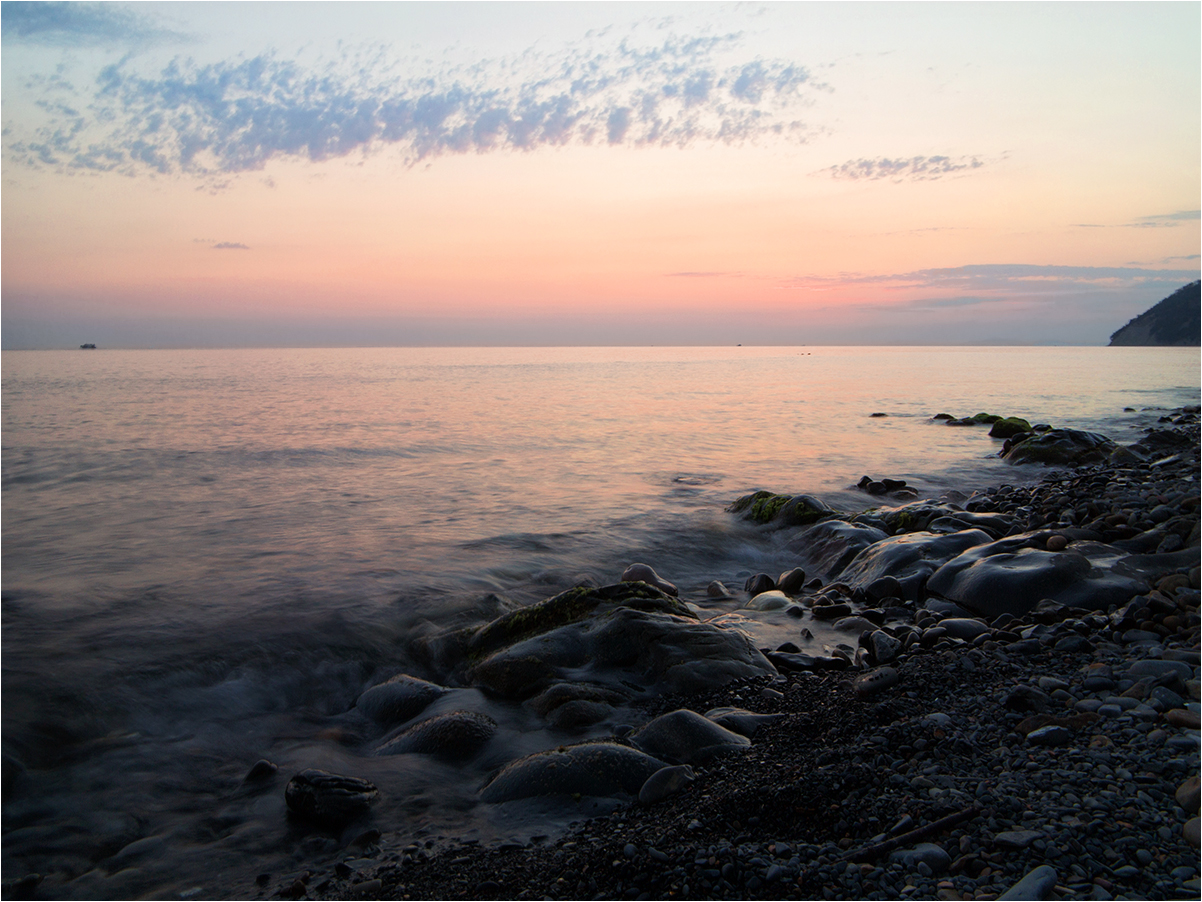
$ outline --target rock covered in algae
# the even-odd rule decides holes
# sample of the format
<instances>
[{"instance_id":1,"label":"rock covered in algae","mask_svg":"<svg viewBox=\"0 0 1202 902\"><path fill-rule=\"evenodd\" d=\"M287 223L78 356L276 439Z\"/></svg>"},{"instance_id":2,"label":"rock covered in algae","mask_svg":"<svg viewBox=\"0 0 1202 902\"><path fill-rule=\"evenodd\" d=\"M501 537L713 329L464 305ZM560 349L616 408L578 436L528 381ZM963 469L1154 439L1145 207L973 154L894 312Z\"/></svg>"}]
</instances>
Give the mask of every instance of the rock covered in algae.
<instances>
[{"instance_id":1,"label":"rock covered in algae","mask_svg":"<svg viewBox=\"0 0 1202 902\"><path fill-rule=\"evenodd\" d=\"M530 755L506 766L481 790L481 799L488 804L541 796L568 795L607 797L635 797L648 778L665 766L664 762L633 748L615 743L591 743L559 748Z\"/></svg>"},{"instance_id":2,"label":"rock covered in algae","mask_svg":"<svg viewBox=\"0 0 1202 902\"><path fill-rule=\"evenodd\" d=\"M497 731L497 723L487 715L468 711L455 711L434 716L411 726L379 747L378 753L387 755L407 753L430 754L449 759L466 758L478 751Z\"/></svg>"}]
</instances>

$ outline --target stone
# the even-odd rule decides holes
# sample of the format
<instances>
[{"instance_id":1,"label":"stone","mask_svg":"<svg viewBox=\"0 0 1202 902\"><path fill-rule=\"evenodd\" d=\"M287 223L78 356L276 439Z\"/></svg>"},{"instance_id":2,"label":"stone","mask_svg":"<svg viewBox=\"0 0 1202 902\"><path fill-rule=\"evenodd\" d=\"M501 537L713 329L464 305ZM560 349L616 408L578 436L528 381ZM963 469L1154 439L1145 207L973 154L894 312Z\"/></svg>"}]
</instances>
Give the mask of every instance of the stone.
<instances>
[{"instance_id":1,"label":"stone","mask_svg":"<svg viewBox=\"0 0 1202 902\"><path fill-rule=\"evenodd\" d=\"M1066 536L1059 534L1054 534L1047 537L1045 544L1045 548L1049 551L1055 552L1064 550L1070 542Z\"/></svg>"},{"instance_id":2,"label":"stone","mask_svg":"<svg viewBox=\"0 0 1202 902\"><path fill-rule=\"evenodd\" d=\"M775 590L776 586L771 577L764 573L759 573L750 577L745 581L744 588L749 595L754 597L759 594Z\"/></svg>"},{"instance_id":3,"label":"stone","mask_svg":"<svg viewBox=\"0 0 1202 902\"><path fill-rule=\"evenodd\" d=\"M1193 669L1185 662L1162 659L1144 659L1135 662L1128 666L1126 672L1127 676L1137 680L1143 677L1148 676L1155 679L1170 678L1175 675L1182 681L1190 680L1193 676Z\"/></svg>"},{"instance_id":4,"label":"stone","mask_svg":"<svg viewBox=\"0 0 1202 902\"><path fill-rule=\"evenodd\" d=\"M486 803L498 803L532 797L560 795L594 796L608 798L636 797L649 777L667 765L662 761L628 746L602 742L563 747L534 754L507 765L481 791L481 799Z\"/></svg>"},{"instance_id":5,"label":"stone","mask_svg":"<svg viewBox=\"0 0 1202 902\"><path fill-rule=\"evenodd\" d=\"M382 755L391 755L407 753L429 754L448 759L459 759L469 757L479 751L497 730L497 723L491 718L483 714L467 711L456 711L437 715L406 728L402 732L383 743L376 753Z\"/></svg>"},{"instance_id":6,"label":"stone","mask_svg":"<svg viewBox=\"0 0 1202 902\"><path fill-rule=\"evenodd\" d=\"M1072 731L1063 726L1057 725L1047 725L1031 731L1027 736L1027 741L1033 745L1046 746L1063 746L1072 741L1073 736Z\"/></svg>"},{"instance_id":7,"label":"stone","mask_svg":"<svg viewBox=\"0 0 1202 902\"><path fill-rule=\"evenodd\" d=\"M1004 455L1003 459L1013 464L1038 463L1048 465L1096 464L1105 462L1116 447L1114 442L1100 434L1071 429L1054 429L1035 434L1011 447Z\"/></svg>"},{"instance_id":8,"label":"stone","mask_svg":"<svg viewBox=\"0 0 1202 902\"><path fill-rule=\"evenodd\" d=\"M674 597L680 593L675 585L659 576L653 568L643 563L634 563L627 567L620 578L620 582L641 582L653 586L668 595Z\"/></svg>"},{"instance_id":9,"label":"stone","mask_svg":"<svg viewBox=\"0 0 1202 902\"><path fill-rule=\"evenodd\" d=\"M779 590L790 595L796 595L801 593L806 581L806 574L804 570L800 568L794 568L780 574L776 586Z\"/></svg>"},{"instance_id":10,"label":"stone","mask_svg":"<svg viewBox=\"0 0 1202 902\"><path fill-rule=\"evenodd\" d=\"M676 765L662 768L650 776L639 790L638 801L644 805L651 805L668 797L678 793L695 780L695 775L691 766L685 765Z\"/></svg>"},{"instance_id":11,"label":"stone","mask_svg":"<svg viewBox=\"0 0 1202 902\"><path fill-rule=\"evenodd\" d=\"M867 524L847 522L835 519L829 519L815 525L787 543L787 548L805 561L807 571L815 571L822 574L829 580L836 578L857 555L866 548L887 538L888 534L881 529Z\"/></svg>"},{"instance_id":12,"label":"stone","mask_svg":"<svg viewBox=\"0 0 1202 902\"><path fill-rule=\"evenodd\" d=\"M1004 900L1008 902L1025 902L1025 900L1045 900L1055 898L1054 890L1058 882L1058 875L1056 870L1048 865L1042 865L1035 868L1026 874L1015 884L1009 889L997 897L999 901Z\"/></svg>"},{"instance_id":13,"label":"stone","mask_svg":"<svg viewBox=\"0 0 1202 902\"><path fill-rule=\"evenodd\" d=\"M383 726L395 726L413 718L419 714L433 701L449 691L444 687L404 674L398 674L385 682L370 688L361 694L356 702L356 707L369 718Z\"/></svg>"},{"instance_id":14,"label":"stone","mask_svg":"<svg viewBox=\"0 0 1202 902\"><path fill-rule=\"evenodd\" d=\"M1187 843L1197 848L1200 844L1200 830L1202 830L1202 821L1196 816L1187 820L1182 829L1182 834Z\"/></svg>"},{"instance_id":15,"label":"stone","mask_svg":"<svg viewBox=\"0 0 1202 902\"><path fill-rule=\"evenodd\" d=\"M1175 793L1175 798L1179 806L1188 814L1198 814L1200 806L1200 783L1199 776L1195 775L1179 785Z\"/></svg>"},{"instance_id":16,"label":"stone","mask_svg":"<svg viewBox=\"0 0 1202 902\"><path fill-rule=\"evenodd\" d=\"M748 738L725 728L695 712L687 709L679 709L657 717L628 737L630 742L646 753L660 759L684 764L705 761L717 755L735 751L743 751L751 745Z\"/></svg>"},{"instance_id":17,"label":"stone","mask_svg":"<svg viewBox=\"0 0 1202 902\"><path fill-rule=\"evenodd\" d=\"M763 591L753 596L743 607L747 609L764 612L781 611L794 606L793 602L785 593L773 588L772 590Z\"/></svg>"},{"instance_id":18,"label":"stone","mask_svg":"<svg viewBox=\"0 0 1202 902\"><path fill-rule=\"evenodd\" d=\"M1177 708L1165 712L1164 717L1165 721L1171 725L1193 730L1198 730L1202 724L1202 719L1197 712L1182 708Z\"/></svg>"},{"instance_id":19,"label":"stone","mask_svg":"<svg viewBox=\"0 0 1202 902\"><path fill-rule=\"evenodd\" d=\"M793 526L810 524L825 518L835 516L836 512L820 500L808 495L785 495L764 491L760 491L736 500L727 510L758 523L779 526Z\"/></svg>"},{"instance_id":20,"label":"stone","mask_svg":"<svg viewBox=\"0 0 1202 902\"><path fill-rule=\"evenodd\" d=\"M882 630L875 630L868 637L868 647L873 658L878 664L885 664L895 659L902 648L902 644L899 640Z\"/></svg>"},{"instance_id":21,"label":"stone","mask_svg":"<svg viewBox=\"0 0 1202 902\"><path fill-rule=\"evenodd\" d=\"M285 788L285 799L288 809L296 815L317 825L329 829L339 830L366 813L379 794L377 788L368 781L352 777L332 774L319 769L306 769L293 776Z\"/></svg>"},{"instance_id":22,"label":"stone","mask_svg":"<svg viewBox=\"0 0 1202 902\"><path fill-rule=\"evenodd\" d=\"M842 572L841 579L852 587L864 587L887 575L897 579L902 589L901 598L910 601L918 601L926 589L929 577L940 568L972 547L990 542L991 538L987 533L974 529L943 535L926 532L914 532L882 540L865 549Z\"/></svg>"},{"instance_id":23,"label":"stone","mask_svg":"<svg viewBox=\"0 0 1202 902\"><path fill-rule=\"evenodd\" d=\"M1019 831L1005 831L997 834L994 838L994 843L1003 849L1012 850L1020 850L1026 848L1044 835L1038 831Z\"/></svg>"},{"instance_id":24,"label":"stone","mask_svg":"<svg viewBox=\"0 0 1202 902\"><path fill-rule=\"evenodd\" d=\"M884 666L854 679L852 686L856 695L861 698L870 697L897 685L900 680L899 672L894 667Z\"/></svg>"},{"instance_id":25,"label":"stone","mask_svg":"<svg viewBox=\"0 0 1202 902\"><path fill-rule=\"evenodd\" d=\"M713 580L707 586L707 596L711 598L727 598L732 597L732 593L721 581Z\"/></svg>"},{"instance_id":26,"label":"stone","mask_svg":"<svg viewBox=\"0 0 1202 902\"><path fill-rule=\"evenodd\" d=\"M1120 564L1127 556L1113 547L1093 542L1075 542L1071 550L1050 552L1032 546L1031 534L1022 534L969 548L941 566L927 581L926 590L991 620L1004 613L1022 617L1045 598L1063 605L1104 612L1110 605L1125 603L1131 596L1147 591L1147 584L1141 579L1128 573Z\"/></svg>"},{"instance_id":27,"label":"stone","mask_svg":"<svg viewBox=\"0 0 1202 902\"><path fill-rule=\"evenodd\" d=\"M941 846L931 843L921 843L911 848L894 850L889 856L889 863L899 863L908 869L913 870L918 868L920 864L926 865L932 873L943 873L950 867L951 857Z\"/></svg>"},{"instance_id":28,"label":"stone","mask_svg":"<svg viewBox=\"0 0 1202 902\"><path fill-rule=\"evenodd\" d=\"M971 642L980 636L990 632L989 625L979 620L971 618L945 618L938 621L938 626L944 629L949 636Z\"/></svg>"},{"instance_id":29,"label":"stone","mask_svg":"<svg viewBox=\"0 0 1202 902\"><path fill-rule=\"evenodd\" d=\"M784 719L785 715L781 713L769 714L759 714L744 709L732 707L718 707L706 712L705 717L722 727L731 731L747 737L751 739L760 728Z\"/></svg>"}]
</instances>

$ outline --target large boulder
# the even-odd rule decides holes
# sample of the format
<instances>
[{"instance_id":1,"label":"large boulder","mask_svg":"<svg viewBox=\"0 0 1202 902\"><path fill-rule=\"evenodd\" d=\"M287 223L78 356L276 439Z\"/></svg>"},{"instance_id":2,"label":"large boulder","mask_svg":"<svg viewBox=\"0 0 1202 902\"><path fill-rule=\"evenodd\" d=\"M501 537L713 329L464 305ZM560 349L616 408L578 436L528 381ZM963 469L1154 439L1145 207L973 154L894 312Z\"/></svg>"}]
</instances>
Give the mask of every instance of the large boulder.
<instances>
[{"instance_id":1,"label":"large boulder","mask_svg":"<svg viewBox=\"0 0 1202 902\"><path fill-rule=\"evenodd\" d=\"M990 542L993 537L981 530L971 529L943 535L926 532L915 532L889 538L868 547L841 574L840 580L854 588L866 588L881 577L890 576L898 579L906 600L917 601L923 599L927 581L931 575L947 562L970 548Z\"/></svg>"},{"instance_id":2,"label":"large boulder","mask_svg":"<svg viewBox=\"0 0 1202 902\"><path fill-rule=\"evenodd\" d=\"M1006 461L1014 464L1031 463L1068 466L1104 463L1116 449L1115 443L1101 434L1069 429L1052 429L1045 432L1035 434L1012 446L1002 456Z\"/></svg>"},{"instance_id":3,"label":"large boulder","mask_svg":"<svg viewBox=\"0 0 1202 902\"><path fill-rule=\"evenodd\" d=\"M776 674L775 669L744 633L701 622L684 604L639 581L595 589L576 589L494 620L466 642L469 655L463 680L494 695L512 699L526 699L563 682L584 683L625 694L633 684L647 691L697 692L717 688L730 680Z\"/></svg>"},{"instance_id":4,"label":"large boulder","mask_svg":"<svg viewBox=\"0 0 1202 902\"><path fill-rule=\"evenodd\" d=\"M381 725L391 727L405 722L418 715L433 701L449 691L444 687L404 674L400 674L383 683L373 686L360 695L355 706L369 718Z\"/></svg>"},{"instance_id":5,"label":"large boulder","mask_svg":"<svg viewBox=\"0 0 1202 902\"><path fill-rule=\"evenodd\" d=\"M481 791L481 799L488 804L542 796L567 795L619 798L635 797L650 776L667 765L663 762L636 749L614 743L592 743L555 749L534 754L513 762L500 771Z\"/></svg>"},{"instance_id":6,"label":"large boulder","mask_svg":"<svg viewBox=\"0 0 1202 902\"><path fill-rule=\"evenodd\" d=\"M703 761L719 754L744 750L750 746L750 740L745 736L730 730L689 709L679 709L654 719L629 737L630 742L650 755L672 762L684 764Z\"/></svg>"},{"instance_id":7,"label":"large boulder","mask_svg":"<svg viewBox=\"0 0 1202 902\"><path fill-rule=\"evenodd\" d=\"M496 732L497 724L493 719L483 714L467 711L457 711L437 715L406 728L396 736L390 738L379 748L378 753L384 755L409 753L428 754L448 759L460 759L469 757L481 748Z\"/></svg>"},{"instance_id":8,"label":"large boulder","mask_svg":"<svg viewBox=\"0 0 1202 902\"><path fill-rule=\"evenodd\" d=\"M829 519L815 525L789 541L787 548L801 557L810 571L821 573L827 581L837 578L850 562L867 547L888 537L886 532L868 524Z\"/></svg>"},{"instance_id":9,"label":"large boulder","mask_svg":"<svg viewBox=\"0 0 1202 902\"><path fill-rule=\"evenodd\" d=\"M1133 595L1148 591L1148 585L1133 568L1122 564L1129 556L1117 549L1100 543L1083 541L1075 542L1062 551L1048 551L1029 533L975 546L944 564L927 581L927 592L954 602L964 608L990 619L1005 613L1021 617L1045 598L1067 606L1092 610L1105 610L1112 604L1123 604Z\"/></svg>"},{"instance_id":10,"label":"large boulder","mask_svg":"<svg viewBox=\"0 0 1202 902\"><path fill-rule=\"evenodd\" d=\"M290 780L285 789L285 799L287 807L293 814L319 826L333 830L339 830L366 813L379 796L377 788L368 781L353 777L333 774L319 769L307 769L298 773Z\"/></svg>"}]
</instances>

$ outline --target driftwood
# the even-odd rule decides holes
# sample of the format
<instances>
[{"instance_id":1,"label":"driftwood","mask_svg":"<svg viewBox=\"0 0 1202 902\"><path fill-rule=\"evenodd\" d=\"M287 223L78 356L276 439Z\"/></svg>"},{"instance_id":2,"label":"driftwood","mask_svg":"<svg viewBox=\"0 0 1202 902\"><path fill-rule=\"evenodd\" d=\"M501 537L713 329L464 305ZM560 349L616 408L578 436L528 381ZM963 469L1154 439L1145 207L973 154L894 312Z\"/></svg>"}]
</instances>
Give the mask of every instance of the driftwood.
<instances>
[{"instance_id":1,"label":"driftwood","mask_svg":"<svg viewBox=\"0 0 1202 902\"><path fill-rule=\"evenodd\" d=\"M876 858L907 844L930 837L978 815L981 809L978 805L974 805L923 826L885 841L860 848L843 856L842 860L846 861L867 860Z\"/></svg>"}]
</instances>

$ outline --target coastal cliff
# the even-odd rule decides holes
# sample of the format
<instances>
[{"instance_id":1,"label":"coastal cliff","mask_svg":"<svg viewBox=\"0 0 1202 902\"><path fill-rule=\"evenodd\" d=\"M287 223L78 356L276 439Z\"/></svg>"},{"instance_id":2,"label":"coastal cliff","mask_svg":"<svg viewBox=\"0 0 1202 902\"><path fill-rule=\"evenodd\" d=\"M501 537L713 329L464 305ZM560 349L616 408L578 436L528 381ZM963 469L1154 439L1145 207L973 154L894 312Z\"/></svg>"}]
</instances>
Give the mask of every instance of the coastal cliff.
<instances>
[{"instance_id":1,"label":"coastal cliff","mask_svg":"<svg viewBox=\"0 0 1202 902\"><path fill-rule=\"evenodd\" d=\"M1109 346L1199 346L1202 328L1200 287L1202 282L1196 281L1181 288L1129 322L1111 335Z\"/></svg>"}]
</instances>

